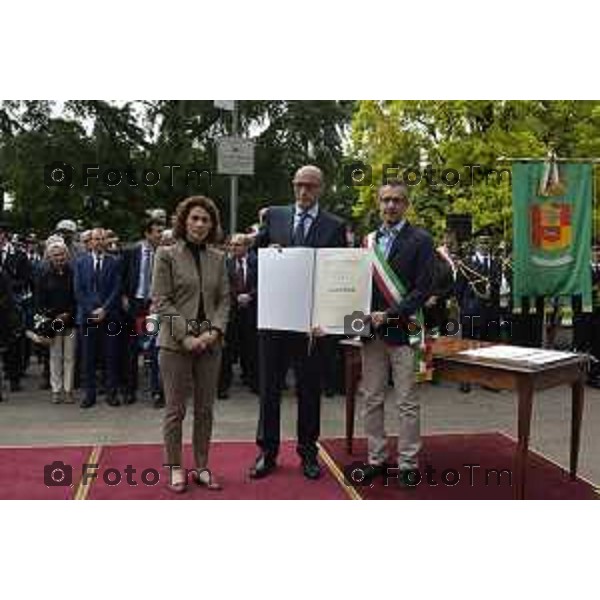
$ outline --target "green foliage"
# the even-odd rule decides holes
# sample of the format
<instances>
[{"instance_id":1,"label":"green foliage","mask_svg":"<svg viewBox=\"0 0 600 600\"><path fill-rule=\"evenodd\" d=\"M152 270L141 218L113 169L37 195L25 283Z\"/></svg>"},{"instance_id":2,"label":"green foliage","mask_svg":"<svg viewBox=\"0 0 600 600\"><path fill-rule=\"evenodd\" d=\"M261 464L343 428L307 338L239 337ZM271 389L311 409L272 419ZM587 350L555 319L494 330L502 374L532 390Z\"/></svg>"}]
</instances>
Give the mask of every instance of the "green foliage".
<instances>
[{"instance_id":1,"label":"green foliage","mask_svg":"<svg viewBox=\"0 0 600 600\"><path fill-rule=\"evenodd\" d=\"M377 211L376 192L382 181L382 165L399 163L403 174L406 169L419 169L422 174L428 165L437 171L439 182L442 169L455 169L461 177L455 185L431 185L423 178L420 184L412 186L412 219L428 228L438 237L444 230L445 215L451 213L469 213L473 215L474 229L490 228L498 237L510 240L512 227L511 190L508 174L500 176L492 170L510 169L510 162L499 162L499 157L545 157L552 148L561 157L600 157L600 103L581 101L362 101L357 103L352 125L352 155L373 166L373 187L362 187L353 213L367 229ZM448 175L448 183L454 183L456 177Z\"/></svg>"},{"instance_id":2,"label":"green foliage","mask_svg":"<svg viewBox=\"0 0 600 600\"><path fill-rule=\"evenodd\" d=\"M377 220L376 190L382 179L383 164L400 164L401 170L434 168L439 182L442 169L456 169L461 179L454 185L429 185L423 176L420 184L412 186L413 219L439 236L443 232L446 213L473 213L475 230L490 227L498 236L511 237L511 192L507 174L499 179L490 169L510 168L510 163L498 163L499 156L544 156L553 148L562 157L600 156L600 103L591 101L321 101L252 100L239 102L239 132L255 141L255 176L239 178L239 229L244 229L256 221L260 206L288 203L292 198L291 175L302 164L315 163L324 170L326 184L322 200L324 206L368 229ZM181 199L193 193L208 194L220 205L224 224L229 222L229 177L216 174L216 139L230 131L231 115L208 100L156 100L119 103L104 101L67 101L60 111L49 101L5 101L0 104L0 186L14 197L13 222L21 229L34 228L46 234L59 218L76 218L87 226L98 223L113 227L122 237L135 237L147 208L162 207L170 213ZM145 169L157 169L161 177L156 185L112 186L98 177L84 187L79 176L86 163L122 170L130 169L139 182ZM47 187L44 182L43 166L59 160L73 165L77 175L73 188ZM373 187L351 187L344 179L344 168L359 159L373 166ZM193 168L212 170L210 182L206 174L186 180L185 170ZM162 165L183 165L171 171Z\"/></svg>"},{"instance_id":3,"label":"green foliage","mask_svg":"<svg viewBox=\"0 0 600 600\"><path fill-rule=\"evenodd\" d=\"M223 223L229 220L229 177L216 174L216 139L230 131L230 114L214 107L213 101L176 101L158 100L129 102L122 104L104 101L67 101L59 116L53 116L52 103L33 101L7 101L0 104L0 183L15 199L12 217L16 227L47 233L59 218L69 217L81 220L84 225L102 224L111 227L125 237L137 237L140 222L148 208L163 207L170 213L181 199L192 194L210 195L221 208ZM281 101L240 101L239 106L240 133L256 141L256 163L254 177L241 177L239 184L239 225L242 230L256 221L258 209L263 205L287 203L292 198L291 175L301 164L316 163L324 169L327 184L323 200L325 205L350 214L350 209L341 185L342 142L352 116L353 103L342 101ZM161 180L153 186L110 185L100 177L83 186L80 175L84 164L100 164L99 174L110 167L135 174L134 179L139 182L145 169L157 169ZM63 161L74 166L76 175L73 188L48 188L43 181L43 166L55 161ZM213 171L210 179L207 174L186 176L186 170L194 168ZM163 165L183 165L179 169Z\"/></svg>"}]
</instances>

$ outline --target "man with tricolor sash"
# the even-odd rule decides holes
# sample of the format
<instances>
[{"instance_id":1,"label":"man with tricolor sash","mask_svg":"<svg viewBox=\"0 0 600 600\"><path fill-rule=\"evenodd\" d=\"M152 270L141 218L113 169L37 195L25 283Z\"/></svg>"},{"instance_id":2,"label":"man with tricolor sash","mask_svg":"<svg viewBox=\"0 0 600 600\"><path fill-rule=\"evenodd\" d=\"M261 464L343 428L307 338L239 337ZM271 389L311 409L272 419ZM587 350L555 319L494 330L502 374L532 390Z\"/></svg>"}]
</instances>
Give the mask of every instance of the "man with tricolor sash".
<instances>
[{"instance_id":1,"label":"man with tricolor sash","mask_svg":"<svg viewBox=\"0 0 600 600\"><path fill-rule=\"evenodd\" d=\"M391 368L394 385L392 396L396 407L397 461L400 484L407 485L405 474L417 468L417 456L421 446L420 435L420 407L418 398L414 366L416 348L422 343L424 322L417 316L430 294L433 277L434 250L432 238L427 232L410 224L404 217L409 204L407 186L403 182L391 181L379 188L378 197L381 226L366 237L366 245L373 249L373 292L370 319L374 333L364 344L362 352L363 372L362 384L365 403L365 430L368 440L368 463L373 475L382 472L388 464L386 453L386 437L384 421L384 398Z\"/></svg>"}]
</instances>

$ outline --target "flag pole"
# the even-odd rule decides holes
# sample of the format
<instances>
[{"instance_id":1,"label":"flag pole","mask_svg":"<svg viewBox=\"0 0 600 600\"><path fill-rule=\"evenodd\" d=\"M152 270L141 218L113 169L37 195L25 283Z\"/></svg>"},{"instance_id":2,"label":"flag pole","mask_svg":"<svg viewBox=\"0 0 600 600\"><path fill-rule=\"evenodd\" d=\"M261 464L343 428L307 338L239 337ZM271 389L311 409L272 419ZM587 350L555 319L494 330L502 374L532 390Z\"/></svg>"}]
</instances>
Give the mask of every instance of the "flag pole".
<instances>
[{"instance_id":1,"label":"flag pole","mask_svg":"<svg viewBox=\"0 0 600 600\"><path fill-rule=\"evenodd\" d=\"M497 162L548 162L548 157L508 157L502 156L497 158ZM587 163L600 164L600 158L596 157L580 158L564 158L554 157L553 161L560 163Z\"/></svg>"}]
</instances>

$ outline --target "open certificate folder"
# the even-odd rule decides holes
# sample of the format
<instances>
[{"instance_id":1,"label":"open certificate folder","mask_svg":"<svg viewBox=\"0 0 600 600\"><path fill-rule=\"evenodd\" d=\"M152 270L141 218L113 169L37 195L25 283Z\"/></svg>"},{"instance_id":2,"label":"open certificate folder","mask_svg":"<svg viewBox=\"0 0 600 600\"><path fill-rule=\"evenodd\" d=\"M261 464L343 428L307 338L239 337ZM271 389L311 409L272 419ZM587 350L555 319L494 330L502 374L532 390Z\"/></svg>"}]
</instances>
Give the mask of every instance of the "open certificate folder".
<instances>
[{"instance_id":1,"label":"open certificate folder","mask_svg":"<svg viewBox=\"0 0 600 600\"><path fill-rule=\"evenodd\" d=\"M258 249L258 329L310 332L313 327L318 326L326 333L343 335L345 319L358 311L366 314L370 313L372 283L371 266L371 251L366 249L340 248L312 248L295 247L279 249L272 248Z\"/></svg>"}]
</instances>

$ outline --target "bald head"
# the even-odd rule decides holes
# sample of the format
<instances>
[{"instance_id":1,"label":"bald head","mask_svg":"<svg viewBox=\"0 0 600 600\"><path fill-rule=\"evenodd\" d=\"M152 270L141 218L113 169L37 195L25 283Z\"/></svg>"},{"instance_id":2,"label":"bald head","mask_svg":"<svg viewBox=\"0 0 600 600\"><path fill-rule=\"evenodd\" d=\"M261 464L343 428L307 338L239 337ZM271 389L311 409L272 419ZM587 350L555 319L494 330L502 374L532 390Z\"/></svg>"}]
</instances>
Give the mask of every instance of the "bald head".
<instances>
[{"instance_id":1,"label":"bald head","mask_svg":"<svg viewBox=\"0 0 600 600\"><path fill-rule=\"evenodd\" d=\"M322 189L323 175L321 169L313 165L305 165L297 170L293 179L294 192L297 205L303 210L308 210L316 203L320 195Z\"/></svg>"}]
</instances>

